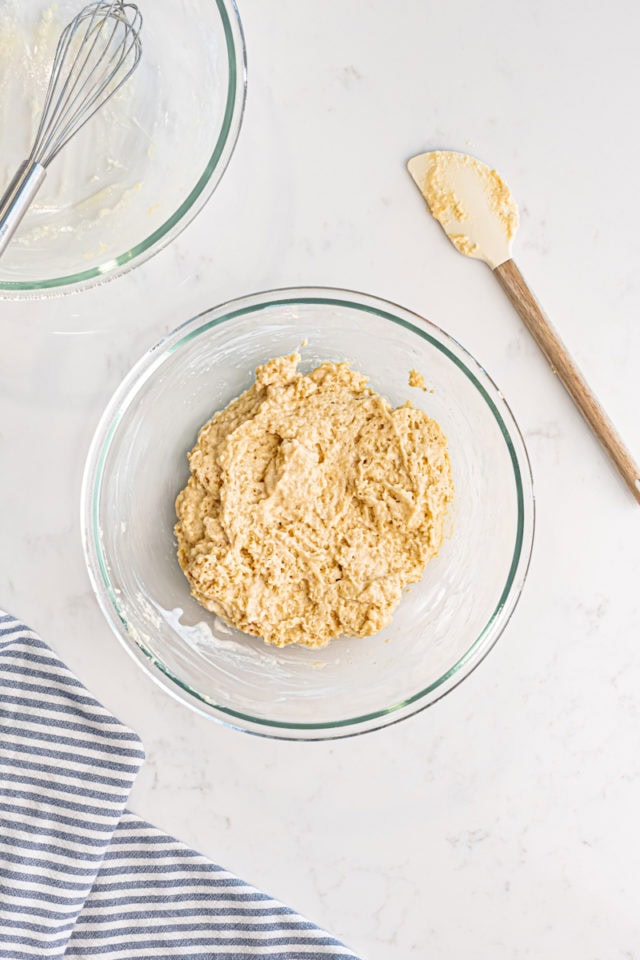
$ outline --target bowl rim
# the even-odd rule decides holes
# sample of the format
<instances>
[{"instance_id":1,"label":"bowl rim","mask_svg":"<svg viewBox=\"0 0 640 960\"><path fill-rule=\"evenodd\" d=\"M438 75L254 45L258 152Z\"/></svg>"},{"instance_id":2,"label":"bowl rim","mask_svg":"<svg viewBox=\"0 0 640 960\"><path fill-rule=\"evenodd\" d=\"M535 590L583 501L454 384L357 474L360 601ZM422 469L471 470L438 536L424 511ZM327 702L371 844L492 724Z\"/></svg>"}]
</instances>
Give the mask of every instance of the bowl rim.
<instances>
[{"instance_id":1,"label":"bowl rim","mask_svg":"<svg viewBox=\"0 0 640 960\"><path fill-rule=\"evenodd\" d=\"M0 299L19 300L60 296L99 286L128 273L148 260L174 240L193 220L209 200L227 168L237 142L243 118L246 101L247 73L246 47L243 27L235 0L211 0L218 10L226 44L228 71L228 88L221 128L212 153L196 183L176 210L158 227L129 250L94 267L59 277L52 277L41 280L15 281L0 278Z\"/></svg>"},{"instance_id":2,"label":"bowl rim","mask_svg":"<svg viewBox=\"0 0 640 960\"><path fill-rule=\"evenodd\" d=\"M456 339L419 314L390 301L359 292L328 287L290 287L264 291L233 299L208 309L183 322L143 354L116 389L100 419L89 448L81 489L81 532L87 570L94 591L105 618L124 647L153 680L180 702L230 728L273 739L304 740L338 739L376 730L423 711L457 686L482 662L504 631L519 601L529 568L535 531L535 500L530 461L522 434L505 398L485 369ZM490 618L466 651L443 675L423 689L393 705L360 716L317 723L272 720L252 716L217 703L189 686L147 648L136 630L130 627L108 575L108 565L102 550L99 509L104 465L121 418L135 398L138 390L168 357L183 345L208 330L258 309L297 304L341 306L373 313L410 330L440 350L464 372L482 396L496 420L509 452L516 485L518 517L514 550L505 585Z\"/></svg>"}]
</instances>

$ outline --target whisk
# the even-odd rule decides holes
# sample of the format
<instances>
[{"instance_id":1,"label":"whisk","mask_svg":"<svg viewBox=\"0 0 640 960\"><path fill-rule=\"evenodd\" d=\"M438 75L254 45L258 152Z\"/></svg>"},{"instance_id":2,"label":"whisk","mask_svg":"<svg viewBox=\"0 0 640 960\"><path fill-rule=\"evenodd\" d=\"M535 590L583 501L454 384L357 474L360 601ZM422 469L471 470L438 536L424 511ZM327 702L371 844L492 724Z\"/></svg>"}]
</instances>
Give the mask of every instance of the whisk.
<instances>
[{"instance_id":1,"label":"whisk","mask_svg":"<svg viewBox=\"0 0 640 960\"><path fill-rule=\"evenodd\" d=\"M84 7L62 32L57 46L40 122L30 155L20 166L0 202L0 257L5 250L46 176L48 166L68 142L117 91L128 80L140 61L142 16L137 6L124 0L112 0L112 2L94 2Z\"/></svg>"}]
</instances>

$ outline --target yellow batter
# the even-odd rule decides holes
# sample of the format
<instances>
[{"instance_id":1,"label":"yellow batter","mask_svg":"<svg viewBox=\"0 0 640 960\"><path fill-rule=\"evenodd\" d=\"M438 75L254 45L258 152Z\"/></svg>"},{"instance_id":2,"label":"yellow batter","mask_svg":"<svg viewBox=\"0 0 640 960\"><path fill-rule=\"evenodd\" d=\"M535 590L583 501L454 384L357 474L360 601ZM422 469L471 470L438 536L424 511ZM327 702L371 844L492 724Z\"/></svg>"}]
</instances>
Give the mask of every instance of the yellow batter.
<instances>
[{"instance_id":1,"label":"yellow batter","mask_svg":"<svg viewBox=\"0 0 640 960\"><path fill-rule=\"evenodd\" d=\"M423 375L419 371L415 369L411 369L409 373L409 378L408 380L409 386L423 390L425 392L427 392L427 388L425 380Z\"/></svg>"},{"instance_id":2,"label":"yellow batter","mask_svg":"<svg viewBox=\"0 0 640 960\"><path fill-rule=\"evenodd\" d=\"M367 386L367 378L342 363L324 363L306 376L297 372L298 354L272 359L257 369L255 384L203 427L189 456L191 478L176 500L178 557L196 600L231 624L278 647L293 643L319 648L338 636L362 637L376 633L389 623L405 586L419 580L428 561L438 553L445 535L445 518L454 493L446 439L437 423L408 403L396 409Z\"/></svg>"},{"instance_id":3,"label":"yellow batter","mask_svg":"<svg viewBox=\"0 0 640 960\"><path fill-rule=\"evenodd\" d=\"M454 244L463 254L472 255L477 247L464 233L454 234L447 229L451 219L462 222L470 218L464 197L456 194L453 186L460 172L464 171L476 178L485 197L489 208L502 225L509 239L513 238L518 225L518 211L508 188L498 172L469 155L448 151L435 151L429 154L430 160L423 186L423 193L433 216L444 226Z\"/></svg>"}]
</instances>

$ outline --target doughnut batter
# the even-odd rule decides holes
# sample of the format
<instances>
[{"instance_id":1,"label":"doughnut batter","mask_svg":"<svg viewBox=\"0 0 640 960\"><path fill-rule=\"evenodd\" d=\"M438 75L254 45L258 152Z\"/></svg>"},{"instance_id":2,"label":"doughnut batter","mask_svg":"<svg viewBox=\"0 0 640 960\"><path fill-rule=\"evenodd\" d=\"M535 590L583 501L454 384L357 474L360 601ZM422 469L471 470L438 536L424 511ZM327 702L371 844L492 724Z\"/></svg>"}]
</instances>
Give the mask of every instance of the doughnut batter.
<instances>
[{"instance_id":1,"label":"doughnut batter","mask_svg":"<svg viewBox=\"0 0 640 960\"><path fill-rule=\"evenodd\" d=\"M257 369L255 383L202 428L189 458L192 477L176 499L178 558L196 600L232 625L279 647L294 643L319 648L338 636L365 637L387 626L406 586L419 580L428 561L438 554L445 536L445 520L454 492L445 436L436 422L408 403L395 409L367 385L367 378L343 363L323 363L308 375L298 373L299 354L272 359Z\"/></svg>"}]
</instances>

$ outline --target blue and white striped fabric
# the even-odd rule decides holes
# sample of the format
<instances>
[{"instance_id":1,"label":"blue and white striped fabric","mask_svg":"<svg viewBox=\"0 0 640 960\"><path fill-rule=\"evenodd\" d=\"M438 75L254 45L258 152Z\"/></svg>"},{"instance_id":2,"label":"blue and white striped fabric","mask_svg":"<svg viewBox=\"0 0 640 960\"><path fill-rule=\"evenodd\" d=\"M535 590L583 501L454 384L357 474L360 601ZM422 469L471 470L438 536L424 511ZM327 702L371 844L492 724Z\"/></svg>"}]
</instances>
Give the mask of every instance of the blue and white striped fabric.
<instances>
[{"instance_id":1,"label":"blue and white striped fabric","mask_svg":"<svg viewBox=\"0 0 640 960\"><path fill-rule=\"evenodd\" d=\"M5 960L95 958L102 960L143 960L163 958L306 960L355 960L352 952L311 923L148 824L126 809L128 794L145 755L140 740L93 699L70 672L34 633L0 610L0 959Z\"/></svg>"}]
</instances>

